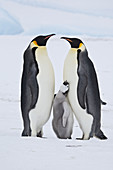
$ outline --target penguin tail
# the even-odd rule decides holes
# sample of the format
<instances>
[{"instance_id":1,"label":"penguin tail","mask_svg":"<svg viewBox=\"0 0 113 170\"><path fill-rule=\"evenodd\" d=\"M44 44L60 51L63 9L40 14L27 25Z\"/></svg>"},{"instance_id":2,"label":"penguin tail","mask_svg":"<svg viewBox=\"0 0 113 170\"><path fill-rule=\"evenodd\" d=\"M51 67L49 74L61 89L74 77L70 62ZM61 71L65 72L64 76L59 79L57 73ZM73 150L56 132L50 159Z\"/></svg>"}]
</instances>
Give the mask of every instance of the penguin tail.
<instances>
[{"instance_id":1,"label":"penguin tail","mask_svg":"<svg viewBox=\"0 0 113 170\"><path fill-rule=\"evenodd\" d=\"M102 140L104 140L108 139L101 130L99 132L95 134L96 137Z\"/></svg>"},{"instance_id":2,"label":"penguin tail","mask_svg":"<svg viewBox=\"0 0 113 170\"><path fill-rule=\"evenodd\" d=\"M101 100L101 104L104 105L108 104L107 103Z\"/></svg>"}]
</instances>

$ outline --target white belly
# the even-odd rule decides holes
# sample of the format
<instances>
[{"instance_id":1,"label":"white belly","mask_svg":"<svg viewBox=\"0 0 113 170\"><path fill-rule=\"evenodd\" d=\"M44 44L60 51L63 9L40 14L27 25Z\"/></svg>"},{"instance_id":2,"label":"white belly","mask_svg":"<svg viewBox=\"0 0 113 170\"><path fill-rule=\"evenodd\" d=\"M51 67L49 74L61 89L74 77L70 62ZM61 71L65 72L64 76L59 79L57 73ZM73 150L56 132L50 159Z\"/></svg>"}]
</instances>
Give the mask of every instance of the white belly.
<instances>
[{"instance_id":1,"label":"white belly","mask_svg":"<svg viewBox=\"0 0 113 170\"><path fill-rule=\"evenodd\" d=\"M55 82L54 77L54 73L52 65L47 54L47 52L45 48L43 49L37 49L36 52L37 57L36 59L38 64L39 70L39 74L37 75L37 79L39 87L39 95L37 103L35 109L31 110L30 113L30 123L32 132L32 136L36 136L40 131L45 123L46 123L50 116L52 104L54 94Z\"/></svg>"},{"instance_id":2,"label":"white belly","mask_svg":"<svg viewBox=\"0 0 113 170\"><path fill-rule=\"evenodd\" d=\"M64 67L63 79L68 81L70 85L69 93L68 94L68 98L71 106L75 115L75 116L77 119L81 129L82 129L84 135L84 139L87 139L88 138L91 131L92 124L93 120L93 117L89 114L85 110L81 108L78 102L77 93L78 78L77 71L78 64L77 61L77 52L75 50L71 49L68 54L65 60Z\"/></svg>"}]
</instances>

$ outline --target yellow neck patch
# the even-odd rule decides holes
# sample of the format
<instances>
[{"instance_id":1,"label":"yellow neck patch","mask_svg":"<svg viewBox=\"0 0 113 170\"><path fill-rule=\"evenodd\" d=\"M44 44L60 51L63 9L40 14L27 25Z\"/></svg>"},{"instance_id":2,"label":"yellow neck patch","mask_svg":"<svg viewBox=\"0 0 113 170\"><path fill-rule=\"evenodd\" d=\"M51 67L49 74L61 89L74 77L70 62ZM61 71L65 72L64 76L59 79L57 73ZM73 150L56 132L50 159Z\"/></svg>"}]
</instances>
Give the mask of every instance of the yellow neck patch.
<instances>
[{"instance_id":1,"label":"yellow neck patch","mask_svg":"<svg viewBox=\"0 0 113 170\"><path fill-rule=\"evenodd\" d=\"M86 50L85 49L85 47L83 43L80 43L79 46L79 48L70 48L74 51L77 51L79 49L82 51Z\"/></svg>"},{"instance_id":2,"label":"yellow neck patch","mask_svg":"<svg viewBox=\"0 0 113 170\"><path fill-rule=\"evenodd\" d=\"M82 43L80 43L79 46L79 48L84 44Z\"/></svg>"},{"instance_id":3,"label":"yellow neck patch","mask_svg":"<svg viewBox=\"0 0 113 170\"><path fill-rule=\"evenodd\" d=\"M34 42L31 42L30 47L31 49L35 47L39 47L36 41L32 41Z\"/></svg>"},{"instance_id":4,"label":"yellow neck patch","mask_svg":"<svg viewBox=\"0 0 113 170\"><path fill-rule=\"evenodd\" d=\"M38 49L43 49L47 47L45 46L39 46L36 41L32 41L34 42L31 42L30 47L31 49L35 47L38 47Z\"/></svg>"},{"instance_id":5,"label":"yellow neck patch","mask_svg":"<svg viewBox=\"0 0 113 170\"><path fill-rule=\"evenodd\" d=\"M34 45L38 46L37 42L35 41L33 41Z\"/></svg>"}]
</instances>

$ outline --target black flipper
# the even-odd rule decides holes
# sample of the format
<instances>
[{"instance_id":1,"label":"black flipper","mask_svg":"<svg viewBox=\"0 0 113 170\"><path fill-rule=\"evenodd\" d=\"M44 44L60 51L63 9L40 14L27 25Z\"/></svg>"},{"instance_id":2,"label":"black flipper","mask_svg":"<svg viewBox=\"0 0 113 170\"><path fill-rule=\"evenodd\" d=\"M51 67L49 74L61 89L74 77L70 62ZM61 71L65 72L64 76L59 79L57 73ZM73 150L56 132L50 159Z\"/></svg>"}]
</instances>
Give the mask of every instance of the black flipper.
<instances>
[{"instance_id":1,"label":"black flipper","mask_svg":"<svg viewBox=\"0 0 113 170\"><path fill-rule=\"evenodd\" d=\"M39 91L38 83L36 77L39 72L37 63L35 59L33 50L37 50L36 49L32 49L31 51L30 47L28 47L25 52L24 55L24 61L22 77L21 82L21 108L23 120L24 125L24 129L22 133L22 136L30 136L31 134L30 124L29 115L29 111L34 108L36 103L38 99L38 95Z\"/></svg>"},{"instance_id":2,"label":"black flipper","mask_svg":"<svg viewBox=\"0 0 113 170\"><path fill-rule=\"evenodd\" d=\"M84 110L86 107L85 105L86 101L86 93L87 81L87 77L84 75L79 75L79 79L78 83L77 92L78 100L80 105Z\"/></svg>"},{"instance_id":3,"label":"black flipper","mask_svg":"<svg viewBox=\"0 0 113 170\"><path fill-rule=\"evenodd\" d=\"M81 52L82 51L78 50L78 57L77 55L78 63L78 70L77 71L79 79L78 82L77 91L77 95L80 106L84 109L86 108L86 91L88 81L87 83L87 77L85 73L86 72L84 67L82 65L83 62L80 62L83 60L81 56L80 58L79 54L81 54Z\"/></svg>"}]
</instances>

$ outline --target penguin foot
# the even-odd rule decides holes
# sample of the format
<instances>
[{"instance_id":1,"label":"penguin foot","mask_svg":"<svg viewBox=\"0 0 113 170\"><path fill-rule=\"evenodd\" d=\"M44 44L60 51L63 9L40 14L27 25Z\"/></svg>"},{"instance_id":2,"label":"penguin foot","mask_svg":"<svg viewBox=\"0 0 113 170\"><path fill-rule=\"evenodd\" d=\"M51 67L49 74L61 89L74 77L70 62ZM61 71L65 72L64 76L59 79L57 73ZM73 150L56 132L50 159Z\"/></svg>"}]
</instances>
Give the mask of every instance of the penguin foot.
<instances>
[{"instance_id":1,"label":"penguin foot","mask_svg":"<svg viewBox=\"0 0 113 170\"><path fill-rule=\"evenodd\" d=\"M82 138L76 138L76 140L84 140L84 136L83 134Z\"/></svg>"},{"instance_id":2,"label":"penguin foot","mask_svg":"<svg viewBox=\"0 0 113 170\"><path fill-rule=\"evenodd\" d=\"M22 136L31 136L31 131L27 132L29 131L23 130L21 137Z\"/></svg>"},{"instance_id":3,"label":"penguin foot","mask_svg":"<svg viewBox=\"0 0 113 170\"><path fill-rule=\"evenodd\" d=\"M83 138L76 138L76 140L83 140Z\"/></svg>"},{"instance_id":4,"label":"penguin foot","mask_svg":"<svg viewBox=\"0 0 113 170\"><path fill-rule=\"evenodd\" d=\"M37 137L43 138L42 137L42 132L41 130L38 134L37 132Z\"/></svg>"},{"instance_id":5,"label":"penguin foot","mask_svg":"<svg viewBox=\"0 0 113 170\"><path fill-rule=\"evenodd\" d=\"M82 138L75 138L78 140L89 140L91 138L87 136L86 136L83 134Z\"/></svg>"},{"instance_id":6,"label":"penguin foot","mask_svg":"<svg viewBox=\"0 0 113 170\"><path fill-rule=\"evenodd\" d=\"M84 133L82 137L83 138L76 138L76 140L83 140L84 138Z\"/></svg>"},{"instance_id":7,"label":"penguin foot","mask_svg":"<svg viewBox=\"0 0 113 170\"><path fill-rule=\"evenodd\" d=\"M72 139L71 135L69 138L68 136L68 139Z\"/></svg>"},{"instance_id":8,"label":"penguin foot","mask_svg":"<svg viewBox=\"0 0 113 170\"><path fill-rule=\"evenodd\" d=\"M101 130L97 133L95 133L95 136L100 139L103 140L104 140L108 139Z\"/></svg>"}]
</instances>

